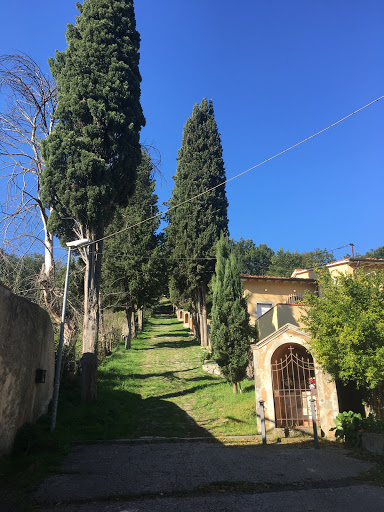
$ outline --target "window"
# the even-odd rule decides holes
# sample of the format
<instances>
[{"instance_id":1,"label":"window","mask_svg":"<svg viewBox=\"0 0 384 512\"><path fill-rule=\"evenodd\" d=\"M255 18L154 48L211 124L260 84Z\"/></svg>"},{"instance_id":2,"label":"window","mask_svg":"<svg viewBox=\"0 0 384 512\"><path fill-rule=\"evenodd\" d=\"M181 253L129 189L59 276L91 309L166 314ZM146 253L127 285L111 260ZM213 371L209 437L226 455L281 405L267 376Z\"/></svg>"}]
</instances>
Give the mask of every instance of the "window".
<instances>
[{"instance_id":1,"label":"window","mask_svg":"<svg viewBox=\"0 0 384 512\"><path fill-rule=\"evenodd\" d=\"M258 318L268 311L274 306L273 302L256 302L256 306L255 310L256 314L256 318Z\"/></svg>"}]
</instances>

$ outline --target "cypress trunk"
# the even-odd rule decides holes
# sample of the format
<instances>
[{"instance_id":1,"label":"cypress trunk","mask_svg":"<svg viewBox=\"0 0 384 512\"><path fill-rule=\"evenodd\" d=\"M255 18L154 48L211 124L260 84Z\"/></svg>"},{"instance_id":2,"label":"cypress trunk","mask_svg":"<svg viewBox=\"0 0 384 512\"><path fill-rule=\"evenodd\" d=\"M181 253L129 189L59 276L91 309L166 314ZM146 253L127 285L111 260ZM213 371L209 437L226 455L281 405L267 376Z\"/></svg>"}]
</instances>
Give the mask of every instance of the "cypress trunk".
<instances>
[{"instance_id":1,"label":"cypress trunk","mask_svg":"<svg viewBox=\"0 0 384 512\"><path fill-rule=\"evenodd\" d=\"M103 293L99 292L99 336L104 336L105 332L104 327L104 323L103 304L103 299L102 294Z\"/></svg>"},{"instance_id":2,"label":"cypress trunk","mask_svg":"<svg viewBox=\"0 0 384 512\"><path fill-rule=\"evenodd\" d=\"M193 303L193 310L192 315L193 313L194 333L195 337L198 342L201 343L200 326L199 304L197 296L196 295L194 302Z\"/></svg>"},{"instance_id":3,"label":"cypress trunk","mask_svg":"<svg viewBox=\"0 0 384 512\"><path fill-rule=\"evenodd\" d=\"M199 343L201 342L200 329L199 317L197 300L196 299L193 303L192 311L193 327L194 336Z\"/></svg>"},{"instance_id":4,"label":"cypress trunk","mask_svg":"<svg viewBox=\"0 0 384 512\"><path fill-rule=\"evenodd\" d=\"M137 337L136 331L135 314L134 308L132 308L131 317L131 338L134 339Z\"/></svg>"},{"instance_id":5,"label":"cypress trunk","mask_svg":"<svg viewBox=\"0 0 384 512\"><path fill-rule=\"evenodd\" d=\"M99 242L87 248L86 264L84 282L84 308L83 331L82 381L82 392L81 396L84 403L90 403L97 400L97 356L98 340L99 318L99 295L101 275L101 270L102 248L103 242ZM91 240L97 240L103 237L103 227L96 231L88 230L87 237Z\"/></svg>"},{"instance_id":6,"label":"cypress trunk","mask_svg":"<svg viewBox=\"0 0 384 512\"><path fill-rule=\"evenodd\" d=\"M138 331L141 332L143 331L143 309L142 307L138 309Z\"/></svg>"},{"instance_id":7,"label":"cypress trunk","mask_svg":"<svg viewBox=\"0 0 384 512\"><path fill-rule=\"evenodd\" d=\"M131 326L132 322L132 309L131 307L127 307L125 311L126 315L127 323L127 333L125 339L125 349L127 350L131 348L131 344L132 328Z\"/></svg>"}]
</instances>

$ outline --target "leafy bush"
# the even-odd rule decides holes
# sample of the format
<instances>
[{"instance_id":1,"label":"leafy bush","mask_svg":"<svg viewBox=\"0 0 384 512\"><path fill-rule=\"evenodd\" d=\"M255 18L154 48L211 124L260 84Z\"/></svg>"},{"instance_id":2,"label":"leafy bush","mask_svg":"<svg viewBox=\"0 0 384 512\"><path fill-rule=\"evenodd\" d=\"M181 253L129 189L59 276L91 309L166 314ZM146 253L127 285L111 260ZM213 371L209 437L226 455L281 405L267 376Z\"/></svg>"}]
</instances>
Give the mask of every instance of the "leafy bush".
<instances>
[{"instance_id":1,"label":"leafy bush","mask_svg":"<svg viewBox=\"0 0 384 512\"><path fill-rule=\"evenodd\" d=\"M384 421L371 414L366 418L362 418L361 413L355 413L352 411L339 413L335 420L335 427L330 430L335 430L335 436L341 440L344 440L346 445L350 447L357 447L360 445L362 432L384 433Z\"/></svg>"},{"instance_id":2,"label":"leafy bush","mask_svg":"<svg viewBox=\"0 0 384 512\"><path fill-rule=\"evenodd\" d=\"M362 417L360 413L354 413L353 411L343 412L338 414L335 420L335 427L330 430L335 430L335 436L339 439L344 440L346 445L350 447L357 447L360 445L361 437L361 431L363 427L363 421Z\"/></svg>"},{"instance_id":3,"label":"leafy bush","mask_svg":"<svg viewBox=\"0 0 384 512\"><path fill-rule=\"evenodd\" d=\"M200 359L201 364L203 364L206 362L204 361L209 361L214 362L212 359L212 353L206 349L202 351Z\"/></svg>"},{"instance_id":4,"label":"leafy bush","mask_svg":"<svg viewBox=\"0 0 384 512\"><path fill-rule=\"evenodd\" d=\"M362 421L362 428L364 431L376 433L384 433L384 421L378 418L371 414L369 414L369 416Z\"/></svg>"}]
</instances>

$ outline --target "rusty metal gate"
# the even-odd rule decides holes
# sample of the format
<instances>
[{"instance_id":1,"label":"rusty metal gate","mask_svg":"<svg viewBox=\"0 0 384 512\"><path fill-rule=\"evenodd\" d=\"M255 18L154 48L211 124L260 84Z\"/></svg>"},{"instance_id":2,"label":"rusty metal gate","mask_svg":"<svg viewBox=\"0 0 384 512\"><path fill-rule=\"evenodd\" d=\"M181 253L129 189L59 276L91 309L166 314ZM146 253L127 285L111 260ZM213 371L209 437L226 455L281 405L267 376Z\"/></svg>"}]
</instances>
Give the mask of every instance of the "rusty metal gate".
<instances>
[{"instance_id":1,"label":"rusty metal gate","mask_svg":"<svg viewBox=\"0 0 384 512\"><path fill-rule=\"evenodd\" d=\"M289 347L288 352L285 357L272 363L272 378L275 410L276 422L276 427L310 427L312 423L310 400L312 398L316 399L317 420L319 420L319 411L317 399L316 379L314 366L312 358L307 352L305 357L295 352L293 347ZM300 347L299 352L303 352L304 347Z\"/></svg>"}]
</instances>

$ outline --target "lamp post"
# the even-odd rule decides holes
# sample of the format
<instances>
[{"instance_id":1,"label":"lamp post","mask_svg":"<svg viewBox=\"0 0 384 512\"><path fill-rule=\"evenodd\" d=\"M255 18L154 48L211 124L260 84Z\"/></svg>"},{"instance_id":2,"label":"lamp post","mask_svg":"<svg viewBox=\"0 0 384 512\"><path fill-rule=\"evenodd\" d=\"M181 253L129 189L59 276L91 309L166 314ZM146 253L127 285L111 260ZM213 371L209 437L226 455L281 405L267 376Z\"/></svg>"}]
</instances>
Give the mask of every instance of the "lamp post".
<instances>
[{"instance_id":1,"label":"lamp post","mask_svg":"<svg viewBox=\"0 0 384 512\"><path fill-rule=\"evenodd\" d=\"M81 239L70 242L66 243L68 249L68 255L66 275L62 311L62 315L60 329L60 334L58 350L56 363L55 374L54 390L51 421L50 430L52 433L55 429L56 423L57 409L60 384L61 361L62 357L62 351L64 339L64 328L66 312L66 308L68 289L69 274L71 254L71 249L78 249L92 243L92 241L88 239Z\"/></svg>"}]
</instances>

